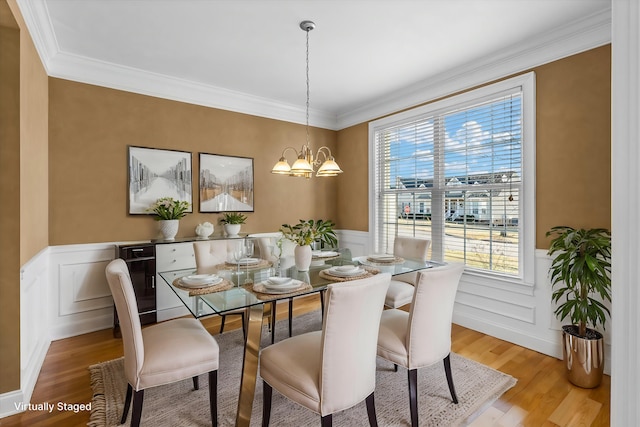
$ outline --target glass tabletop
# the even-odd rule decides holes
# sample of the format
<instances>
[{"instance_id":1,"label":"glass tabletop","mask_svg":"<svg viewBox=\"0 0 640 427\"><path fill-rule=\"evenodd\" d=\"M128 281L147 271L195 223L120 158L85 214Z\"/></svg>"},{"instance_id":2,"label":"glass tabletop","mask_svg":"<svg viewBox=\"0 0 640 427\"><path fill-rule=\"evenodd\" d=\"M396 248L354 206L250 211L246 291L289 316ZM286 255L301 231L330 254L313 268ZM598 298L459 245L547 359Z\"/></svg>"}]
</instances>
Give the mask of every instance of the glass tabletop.
<instances>
[{"instance_id":1,"label":"glass tabletop","mask_svg":"<svg viewBox=\"0 0 640 427\"><path fill-rule=\"evenodd\" d=\"M320 272L332 267L344 265L362 265L395 275L411 272L434 266L439 264L430 261L426 262L410 260L400 260L403 262L376 262L367 257L353 257L348 249L337 250L338 255L329 259L318 258L313 260L310 269L304 272L298 271L294 266L279 269L277 275L275 267L270 263L266 266L255 267L243 266L238 269L219 269L216 274L232 283L233 287L225 290L197 295L190 295L189 291L173 286L174 280L199 273L194 269L186 269L161 272L160 275L164 281L175 293L190 311L194 317L199 318L244 308L263 303L296 297L322 291L330 284L337 282L328 278ZM310 288L290 294L261 294L253 291L253 283L260 283L275 275L292 278L310 284Z\"/></svg>"}]
</instances>

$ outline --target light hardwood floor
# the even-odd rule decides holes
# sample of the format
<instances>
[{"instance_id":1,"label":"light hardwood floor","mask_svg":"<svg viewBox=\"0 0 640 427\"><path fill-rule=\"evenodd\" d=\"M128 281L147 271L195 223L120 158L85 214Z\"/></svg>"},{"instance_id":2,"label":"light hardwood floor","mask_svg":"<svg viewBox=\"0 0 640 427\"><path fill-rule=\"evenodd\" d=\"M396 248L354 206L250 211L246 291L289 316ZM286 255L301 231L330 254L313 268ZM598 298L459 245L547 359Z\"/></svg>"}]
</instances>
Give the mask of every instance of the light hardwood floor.
<instances>
[{"instance_id":1,"label":"light hardwood floor","mask_svg":"<svg viewBox=\"0 0 640 427\"><path fill-rule=\"evenodd\" d=\"M477 415L471 425L475 427L494 426L608 426L610 415L610 376L605 376L603 382L598 388L589 390L574 387L566 380L562 361L454 324L452 335L452 351L511 375L518 380L517 385L508 391L490 407ZM33 404L44 403L87 403L91 401L92 394L87 366L123 356L122 340L114 339L110 329L52 342L48 352L31 400ZM89 418L88 412L54 411L50 414L42 411L29 411L0 420L0 426L85 426ZM319 299L315 296L295 299L294 316L319 308ZM203 320L204 325L215 335L219 329L219 316ZM238 328L240 324L239 318L233 316L227 320L226 329ZM278 320L287 318L286 304L278 305Z\"/></svg>"}]
</instances>

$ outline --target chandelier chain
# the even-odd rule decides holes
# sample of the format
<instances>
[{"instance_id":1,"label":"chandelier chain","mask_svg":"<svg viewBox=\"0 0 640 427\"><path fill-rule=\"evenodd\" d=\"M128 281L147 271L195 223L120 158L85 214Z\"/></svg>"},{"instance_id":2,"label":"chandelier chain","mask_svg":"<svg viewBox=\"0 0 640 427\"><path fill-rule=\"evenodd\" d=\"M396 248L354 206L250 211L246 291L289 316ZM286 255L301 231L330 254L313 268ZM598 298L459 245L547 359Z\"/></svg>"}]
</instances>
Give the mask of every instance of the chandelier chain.
<instances>
[{"instance_id":1,"label":"chandelier chain","mask_svg":"<svg viewBox=\"0 0 640 427\"><path fill-rule=\"evenodd\" d=\"M309 68L309 34L310 30L308 28L306 31L306 142L309 146L309 115L310 95L310 91Z\"/></svg>"}]
</instances>

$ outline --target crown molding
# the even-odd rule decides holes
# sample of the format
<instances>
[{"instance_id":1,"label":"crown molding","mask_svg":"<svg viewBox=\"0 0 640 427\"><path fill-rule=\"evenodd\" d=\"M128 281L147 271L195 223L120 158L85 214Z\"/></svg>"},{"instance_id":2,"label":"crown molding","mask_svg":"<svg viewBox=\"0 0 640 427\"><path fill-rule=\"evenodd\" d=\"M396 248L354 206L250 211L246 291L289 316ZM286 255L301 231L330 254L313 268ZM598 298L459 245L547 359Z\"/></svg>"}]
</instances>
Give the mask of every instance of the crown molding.
<instances>
[{"instance_id":1,"label":"crown molding","mask_svg":"<svg viewBox=\"0 0 640 427\"><path fill-rule=\"evenodd\" d=\"M60 51L46 5L45 0L17 0L20 9L48 76L84 83L214 108L267 118L302 124L306 124L306 111L304 106L293 105L244 93L119 65L67 53ZM309 125L327 129L336 130L336 114L311 108L309 112Z\"/></svg>"},{"instance_id":2,"label":"crown molding","mask_svg":"<svg viewBox=\"0 0 640 427\"><path fill-rule=\"evenodd\" d=\"M424 103L431 100L530 69L537 66L597 47L611 42L611 10L607 9L524 43L519 44L478 61L473 61L454 70L430 78L389 95L371 101L344 112L336 113L314 109L309 110L309 125L332 130L338 130ZM18 4L48 76L126 91L272 119L302 124L306 123L306 111L303 107L209 85L194 82L61 52L56 41L45 0L18 0Z\"/></svg>"},{"instance_id":3,"label":"crown molding","mask_svg":"<svg viewBox=\"0 0 640 427\"><path fill-rule=\"evenodd\" d=\"M607 44L611 42L611 8L572 23L528 42L515 45L510 49L501 51L482 60L470 62L456 69L433 77L394 93L337 115L337 128L342 129L425 103L430 101L495 80L529 70L534 67L544 64Z\"/></svg>"}]
</instances>

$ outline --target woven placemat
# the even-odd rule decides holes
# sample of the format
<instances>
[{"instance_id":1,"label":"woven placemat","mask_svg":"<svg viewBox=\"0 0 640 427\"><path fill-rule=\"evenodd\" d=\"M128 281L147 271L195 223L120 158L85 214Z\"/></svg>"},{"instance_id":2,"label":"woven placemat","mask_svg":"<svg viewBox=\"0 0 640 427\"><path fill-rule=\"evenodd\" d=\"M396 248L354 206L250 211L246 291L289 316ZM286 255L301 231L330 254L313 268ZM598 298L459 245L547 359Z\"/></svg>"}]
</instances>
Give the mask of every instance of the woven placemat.
<instances>
[{"instance_id":1,"label":"woven placemat","mask_svg":"<svg viewBox=\"0 0 640 427\"><path fill-rule=\"evenodd\" d=\"M374 265L379 265L383 266L386 265L390 265L401 264L405 262L405 259L401 257L395 256L393 260L387 260L389 261L383 260L378 260L374 258L368 257L367 256L366 261Z\"/></svg>"},{"instance_id":2,"label":"woven placemat","mask_svg":"<svg viewBox=\"0 0 640 427\"><path fill-rule=\"evenodd\" d=\"M233 287L234 285L231 281L224 279L221 282L214 285L198 288L186 287L181 285L181 278L178 278L173 281L173 286L179 289L184 290L189 292L189 296L205 295L206 294L227 290Z\"/></svg>"},{"instance_id":3,"label":"woven placemat","mask_svg":"<svg viewBox=\"0 0 640 427\"><path fill-rule=\"evenodd\" d=\"M273 264L269 261L264 259L260 259L258 263L247 265L240 265L240 271L245 270L250 269L249 270L269 267ZM234 271L238 269L238 265L237 264L225 262L226 263L219 264L214 267L214 269L219 270Z\"/></svg>"},{"instance_id":4,"label":"woven placemat","mask_svg":"<svg viewBox=\"0 0 640 427\"><path fill-rule=\"evenodd\" d=\"M369 267L363 265L362 268L366 271L362 274L346 277L340 277L332 275L326 272L329 269L322 270L319 272L319 276L325 279L330 280L336 282L341 282L355 280L370 277L379 273L380 273L380 269Z\"/></svg>"},{"instance_id":5,"label":"woven placemat","mask_svg":"<svg viewBox=\"0 0 640 427\"><path fill-rule=\"evenodd\" d=\"M295 296L313 289L313 288L309 283L302 282L300 287L294 291L287 293L271 294L266 292L266 289L262 283L259 283L244 285L245 289L255 294L258 299L266 301L282 298L287 298L293 296Z\"/></svg>"}]
</instances>

